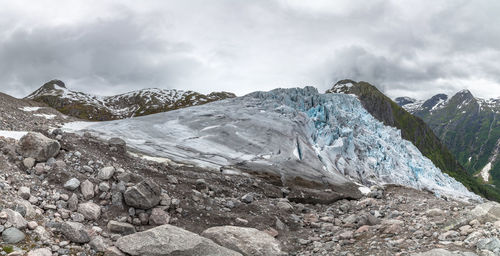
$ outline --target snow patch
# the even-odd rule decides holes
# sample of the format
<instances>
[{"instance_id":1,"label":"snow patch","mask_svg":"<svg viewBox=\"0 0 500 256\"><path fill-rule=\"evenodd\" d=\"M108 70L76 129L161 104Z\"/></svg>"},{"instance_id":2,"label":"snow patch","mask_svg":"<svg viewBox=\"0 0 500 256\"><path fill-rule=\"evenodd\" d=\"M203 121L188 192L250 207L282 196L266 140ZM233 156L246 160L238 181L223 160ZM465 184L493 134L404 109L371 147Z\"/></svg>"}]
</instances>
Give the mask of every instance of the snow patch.
<instances>
[{"instance_id":1,"label":"snow patch","mask_svg":"<svg viewBox=\"0 0 500 256\"><path fill-rule=\"evenodd\" d=\"M488 172L490 171L492 167L492 163L490 162L484 166L480 173L480 175L482 178L484 182L488 182L489 180L490 173Z\"/></svg>"},{"instance_id":2,"label":"snow patch","mask_svg":"<svg viewBox=\"0 0 500 256\"><path fill-rule=\"evenodd\" d=\"M18 108L21 110L27 112L32 112L40 110L42 107L24 107L22 108Z\"/></svg>"},{"instance_id":3,"label":"snow patch","mask_svg":"<svg viewBox=\"0 0 500 256\"><path fill-rule=\"evenodd\" d=\"M41 117L42 117L46 119L53 119L57 116L54 114L34 114L34 116Z\"/></svg>"},{"instance_id":4,"label":"snow patch","mask_svg":"<svg viewBox=\"0 0 500 256\"><path fill-rule=\"evenodd\" d=\"M364 195L366 195L370 193L371 191L371 189L367 187L363 186L359 186L361 187L358 187L359 191Z\"/></svg>"},{"instance_id":5,"label":"snow patch","mask_svg":"<svg viewBox=\"0 0 500 256\"><path fill-rule=\"evenodd\" d=\"M20 140L23 136L27 134L29 132L23 131L10 131L0 130L0 137L11 138L16 140Z\"/></svg>"}]
</instances>

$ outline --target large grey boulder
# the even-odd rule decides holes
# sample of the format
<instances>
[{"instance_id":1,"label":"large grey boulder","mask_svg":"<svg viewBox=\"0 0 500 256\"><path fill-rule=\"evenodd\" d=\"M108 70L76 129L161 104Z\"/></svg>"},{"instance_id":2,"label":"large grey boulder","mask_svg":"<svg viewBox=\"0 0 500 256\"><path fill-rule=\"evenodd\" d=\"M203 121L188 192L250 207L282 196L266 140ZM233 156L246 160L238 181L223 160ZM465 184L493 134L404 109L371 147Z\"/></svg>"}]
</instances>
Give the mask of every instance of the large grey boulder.
<instances>
[{"instance_id":1,"label":"large grey boulder","mask_svg":"<svg viewBox=\"0 0 500 256\"><path fill-rule=\"evenodd\" d=\"M125 203L129 206L136 208L143 209L148 209L152 208L157 205L158 205L161 199L161 190L160 186L151 180L147 179L138 184L127 189L124 194Z\"/></svg>"},{"instance_id":2,"label":"large grey boulder","mask_svg":"<svg viewBox=\"0 0 500 256\"><path fill-rule=\"evenodd\" d=\"M58 154L60 149L60 145L58 141L50 139L43 135L39 133L34 133L30 132L21 138L18 144L18 151L22 156L26 158L30 157L35 159L36 161L43 162L47 161L50 158L54 157Z\"/></svg>"},{"instance_id":3,"label":"large grey boulder","mask_svg":"<svg viewBox=\"0 0 500 256\"><path fill-rule=\"evenodd\" d=\"M68 221L69 222L65 222L60 225L59 230L64 236L65 237L72 242L79 243L87 243L90 241L90 237L88 232L84 225L80 223Z\"/></svg>"},{"instance_id":4,"label":"large grey boulder","mask_svg":"<svg viewBox=\"0 0 500 256\"><path fill-rule=\"evenodd\" d=\"M41 249L36 249L29 252L28 252L27 256L52 256L52 251L50 249L46 248L39 248Z\"/></svg>"},{"instance_id":5,"label":"large grey boulder","mask_svg":"<svg viewBox=\"0 0 500 256\"><path fill-rule=\"evenodd\" d=\"M444 249L433 249L431 250L426 252L411 254L411 256L477 256L477 254L470 252L451 251Z\"/></svg>"},{"instance_id":6,"label":"large grey boulder","mask_svg":"<svg viewBox=\"0 0 500 256\"><path fill-rule=\"evenodd\" d=\"M219 226L210 228L204 231L202 235L214 241L218 244L225 247L249 256L264 256L285 255L285 253L281 251L281 247L279 241L267 233L253 228L230 226Z\"/></svg>"},{"instance_id":7,"label":"large grey boulder","mask_svg":"<svg viewBox=\"0 0 500 256\"><path fill-rule=\"evenodd\" d=\"M488 202L476 205L476 207L464 216L451 219L446 223L445 228L447 230L452 230L464 225L468 223L473 220L477 220L482 223L490 222L494 222L500 220L500 203L490 201Z\"/></svg>"},{"instance_id":8,"label":"large grey boulder","mask_svg":"<svg viewBox=\"0 0 500 256\"><path fill-rule=\"evenodd\" d=\"M23 232L16 228L12 227L7 229L2 232L2 238L4 243L17 243L25 239L25 235Z\"/></svg>"},{"instance_id":9,"label":"large grey boulder","mask_svg":"<svg viewBox=\"0 0 500 256\"><path fill-rule=\"evenodd\" d=\"M5 209L4 208L3 213L7 215L7 222L9 222L14 227L20 229L24 229L26 228L28 223L20 213L10 209Z\"/></svg>"},{"instance_id":10,"label":"large grey boulder","mask_svg":"<svg viewBox=\"0 0 500 256\"><path fill-rule=\"evenodd\" d=\"M218 245L210 240L188 231L171 225L164 225L146 231L133 234L119 238L115 245L122 251L128 254L133 255L153 256L168 255L214 256L242 255L239 253Z\"/></svg>"},{"instance_id":11,"label":"large grey boulder","mask_svg":"<svg viewBox=\"0 0 500 256\"><path fill-rule=\"evenodd\" d=\"M475 207L470 213L472 217L478 220L483 223L488 222L494 222L498 220L500 220L500 204L496 202L488 202L486 203L480 204Z\"/></svg>"},{"instance_id":12,"label":"large grey boulder","mask_svg":"<svg viewBox=\"0 0 500 256\"><path fill-rule=\"evenodd\" d=\"M122 234L123 235L127 235L135 233L136 231L134 226L128 223L120 222L112 220L108 222L107 226L108 230L112 233Z\"/></svg>"}]
</instances>

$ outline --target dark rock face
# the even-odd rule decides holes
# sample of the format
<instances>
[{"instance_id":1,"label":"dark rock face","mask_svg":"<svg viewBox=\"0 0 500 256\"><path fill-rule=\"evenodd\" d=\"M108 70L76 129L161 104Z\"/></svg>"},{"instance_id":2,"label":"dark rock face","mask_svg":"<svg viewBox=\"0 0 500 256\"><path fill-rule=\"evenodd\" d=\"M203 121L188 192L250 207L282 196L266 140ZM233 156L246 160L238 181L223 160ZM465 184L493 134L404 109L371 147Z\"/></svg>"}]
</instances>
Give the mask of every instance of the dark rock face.
<instances>
[{"instance_id":1,"label":"dark rock face","mask_svg":"<svg viewBox=\"0 0 500 256\"><path fill-rule=\"evenodd\" d=\"M23 136L19 142L19 148L18 150L21 155L26 158L30 157L35 159L36 161L43 162L47 161L49 158L54 157L58 154L60 149L60 145L58 141L50 139L39 133L28 133L27 135Z\"/></svg>"},{"instance_id":2,"label":"dark rock face","mask_svg":"<svg viewBox=\"0 0 500 256\"><path fill-rule=\"evenodd\" d=\"M395 97L395 102L400 106L402 106L416 102L416 99L411 98L407 97L397 97L396 99Z\"/></svg>"},{"instance_id":3,"label":"dark rock face","mask_svg":"<svg viewBox=\"0 0 500 256\"><path fill-rule=\"evenodd\" d=\"M136 208L143 209L148 209L152 208L157 205L158 205L161 199L161 188L156 183L149 179L147 179L134 186L127 189L124 194L125 203L129 206Z\"/></svg>"},{"instance_id":4,"label":"dark rock face","mask_svg":"<svg viewBox=\"0 0 500 256\"><path fill-rule=\"evenodd\" d=\"M441 101L444 101L448 99L448 96L444 94L438 94L428 99L430 100L425 101L422 105L423 108L427 109L431 109L435 106Z\"/></svg>"}]
</instances>

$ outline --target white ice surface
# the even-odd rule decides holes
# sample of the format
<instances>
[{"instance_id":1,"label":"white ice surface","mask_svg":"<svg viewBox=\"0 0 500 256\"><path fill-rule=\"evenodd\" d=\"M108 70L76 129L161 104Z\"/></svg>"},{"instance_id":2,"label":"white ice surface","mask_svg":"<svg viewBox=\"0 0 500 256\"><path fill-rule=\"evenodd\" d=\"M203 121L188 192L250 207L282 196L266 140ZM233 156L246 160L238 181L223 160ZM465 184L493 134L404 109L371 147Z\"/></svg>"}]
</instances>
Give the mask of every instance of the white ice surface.
<instances>
[{"instance_id":1,"label":"white ice surface","mask_svg":"<svg viewBox=\"0 0 500 256\"><path fill-rule=\"evenodd\" d=\"M0 137L12 138L13 139L18 140L24 136L28 133L24 131L10 131L0 130Z\"/></svg>"},{"instance_id":2,"label":"white ice surface","mask_svg":"<svg viewBox=\"0 0 500 256\"><path fill-rule=\"evenodd\" d=\"M300 89L278 89L268 92L256 92L243 97L147 116L109 122L68 124L65 129L79 130L84 129L104 138L119 137L127 141L129 146L150 155L167 158L177 161L217 169L264 170L278 173L283 176L299 176L310 179L337 184L346 184L352 181L368 186L375 184L395 184L434 191L436 195L445 195L459 199L480 198L476 195L470 192L460 183L443 173L410 142L402 139L399 130L384 125L367 112L355 96L340 94L321 94L311 87Z\"/></svg>"}]
</instances>

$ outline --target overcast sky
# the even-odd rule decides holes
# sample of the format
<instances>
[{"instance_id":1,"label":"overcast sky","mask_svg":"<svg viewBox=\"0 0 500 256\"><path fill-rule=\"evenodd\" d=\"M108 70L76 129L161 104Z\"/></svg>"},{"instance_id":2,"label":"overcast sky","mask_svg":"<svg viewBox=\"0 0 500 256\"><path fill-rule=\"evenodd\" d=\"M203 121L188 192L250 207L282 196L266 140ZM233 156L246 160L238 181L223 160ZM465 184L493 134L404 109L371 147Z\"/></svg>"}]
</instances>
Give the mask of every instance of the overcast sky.
<instances>
[{"instance_id":1,"label":"overcast sky","mask_svg":"<svg viewBox=\"0 0 500 256\"><path fill-rule=\"evenodd\" d=\"M0 0L0 91L19 97L25 96L50 79L57 78L63 80L70 89L106 95L150 87L187 89L205 92L225 90L241 95L257 90L268 90L278 87L301 87L312 84L323 92L339 79L348 78L370 82L392 97L405 95L422 99L441 92L451 94L468 87L477 97L500 97L500 1L439 0L393 1L316 0L312 1L294 0L190 0L128 1L78 0L56 1Z\"/></svg>"}]
</instances>

